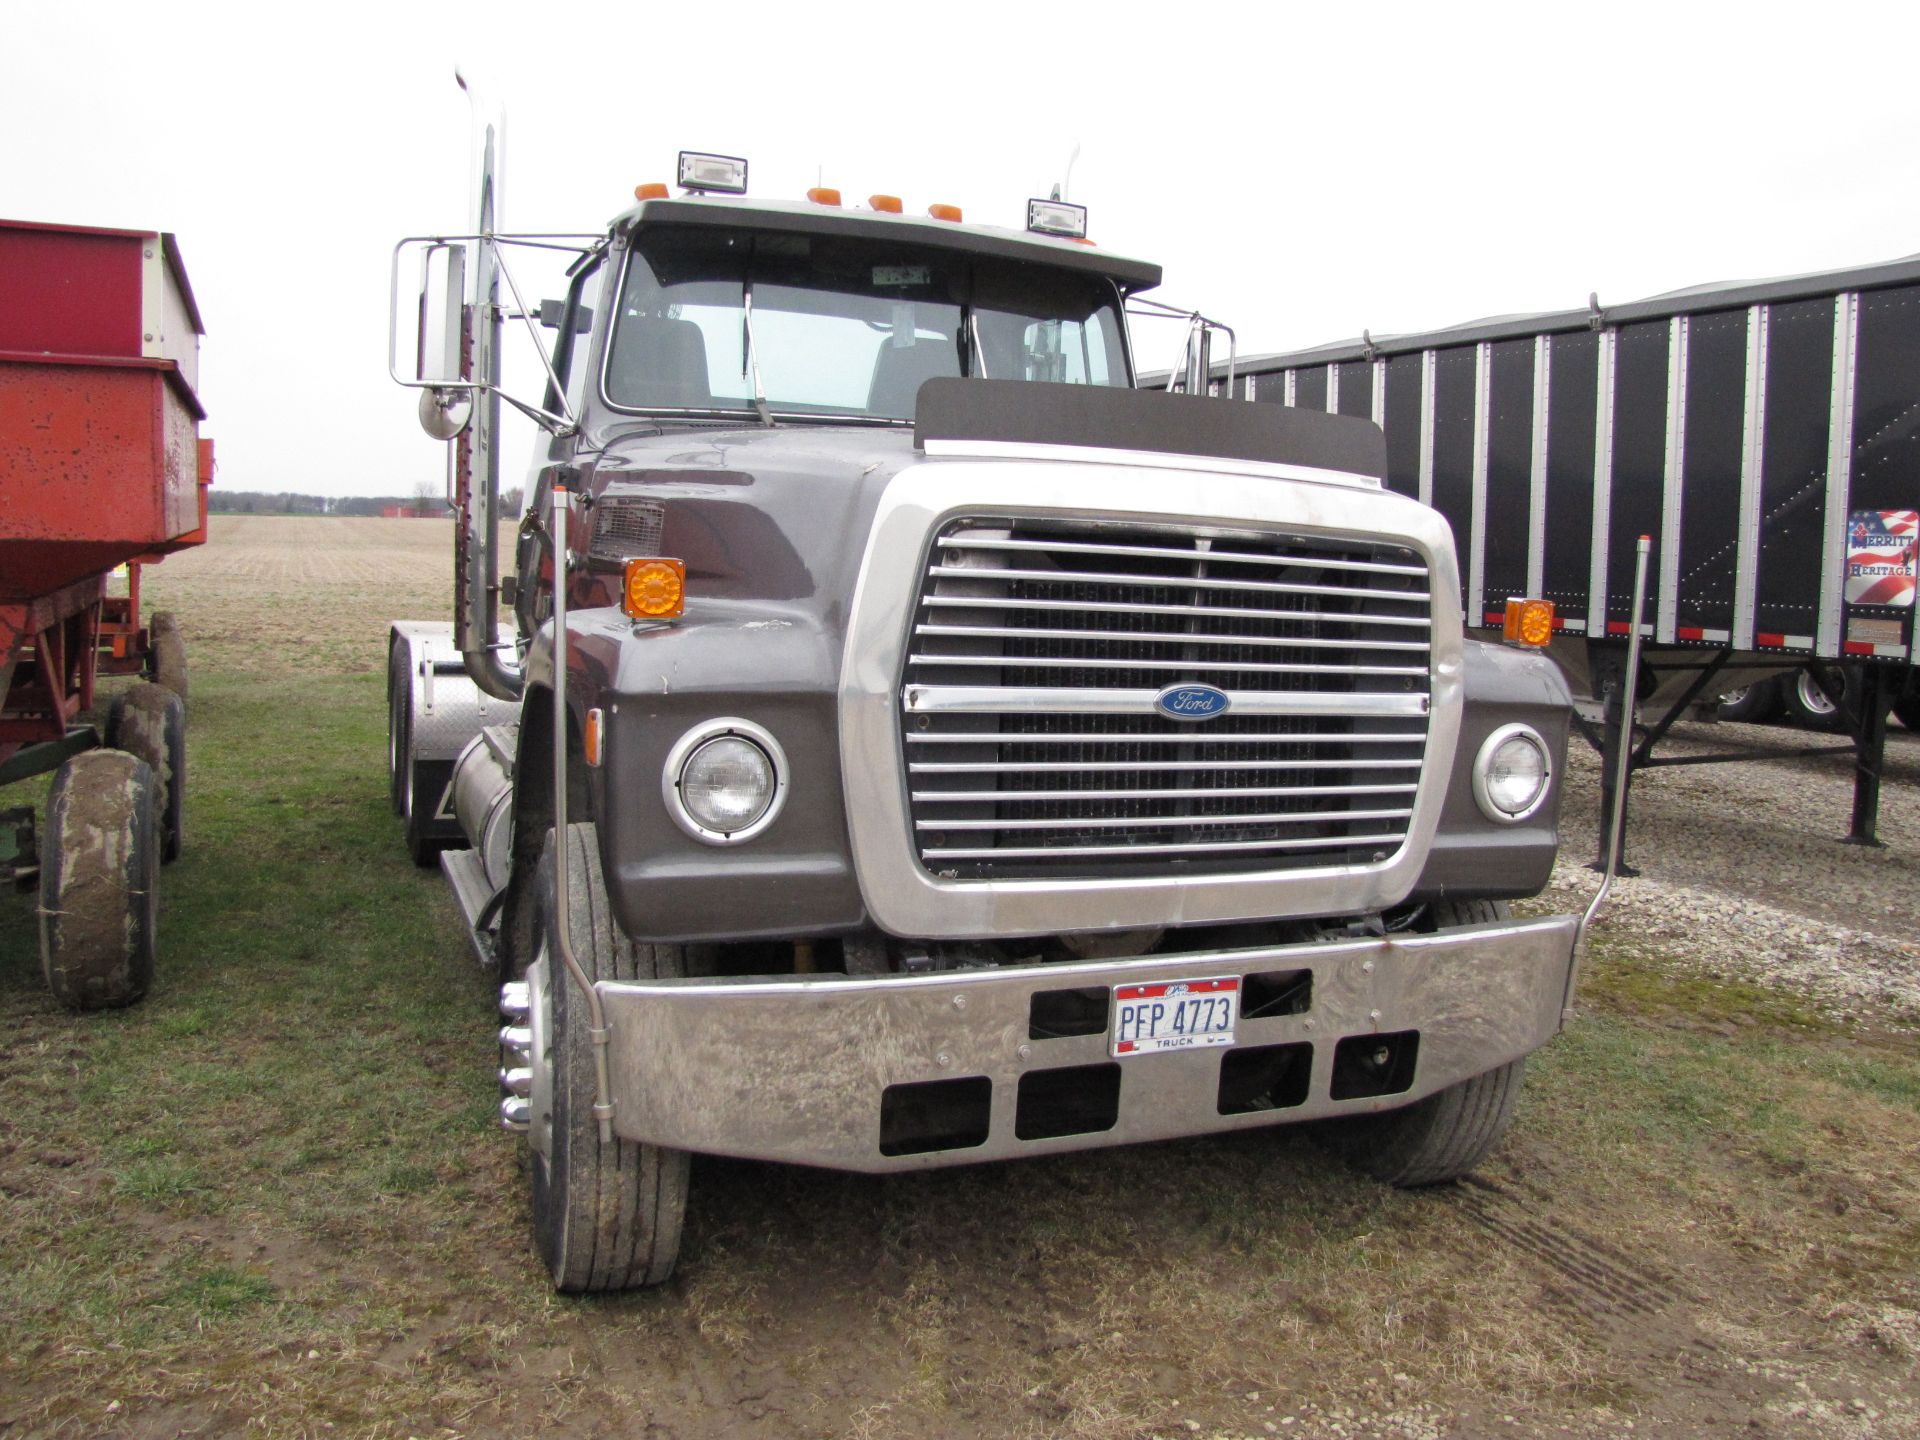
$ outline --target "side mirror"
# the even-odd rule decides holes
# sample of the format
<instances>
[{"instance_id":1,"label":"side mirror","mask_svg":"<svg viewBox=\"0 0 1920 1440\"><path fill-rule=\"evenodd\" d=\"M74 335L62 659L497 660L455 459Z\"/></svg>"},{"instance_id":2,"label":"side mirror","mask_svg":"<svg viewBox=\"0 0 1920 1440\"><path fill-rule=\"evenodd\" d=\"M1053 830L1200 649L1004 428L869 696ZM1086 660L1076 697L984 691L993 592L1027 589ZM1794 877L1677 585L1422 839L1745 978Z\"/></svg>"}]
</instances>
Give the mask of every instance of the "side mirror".
<instances>
[{"instance_id":1,"label":"side mirror","mask_svg":"<svg viewBox=\"0 0 1920 1440\"><path fill-rule=\"evenodd\" d=\"M423 254L417 314L416 379L428 383L461 381L465 278L465 249L464 245L430 245Z\"/></svg>"},{"instance_id":2,"label":"side mirror","mask_svg":"<svg viewBox=\"0 0 1920 1440\"><path fill-rule=\"evenodd\" d=\"M539 309L539 322L543 327L556 330L560 328L564 319L566 304L563 300L546 299L541 301ZM591 332L593 315L590 308L581 305L575 312L573 331L575 335L587 334Z\"/></svg>"},{"instance_id":3,"label":"side mirror","mask_svg":"<svg viewBox=\"0 0 1920 1440\"><path fill-rule=\"evenodd\" d=\"M416 379L429 384L461 381L465 314L465 246L452 244L430 246L423 255L417 314ZM472 391L449 384L443 387L422 390L417 411L424 431L435 440L452 440L464 430L472 415Z\"/></svg>"}]
</instances>

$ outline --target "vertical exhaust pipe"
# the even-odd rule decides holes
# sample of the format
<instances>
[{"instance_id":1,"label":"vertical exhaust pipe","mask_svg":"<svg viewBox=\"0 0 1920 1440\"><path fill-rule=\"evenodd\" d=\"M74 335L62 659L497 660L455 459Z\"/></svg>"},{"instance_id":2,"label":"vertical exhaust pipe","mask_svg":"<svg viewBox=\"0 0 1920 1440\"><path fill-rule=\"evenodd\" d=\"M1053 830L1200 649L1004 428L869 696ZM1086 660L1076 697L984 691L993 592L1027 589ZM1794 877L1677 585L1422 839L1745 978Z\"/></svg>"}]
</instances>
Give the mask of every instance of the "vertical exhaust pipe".
<instances>
[{"instance_id":1,"label":"vertical exhaust pipe","mask_svg":"<svg viewBox=\"0 0 1920 1440\"><path fill-rule=\"evenodd\" d=\"M468 96L472 120L471 234L476 234L473 296L466 330L468 349L465 378L479 383L472 426L459 437L453 450L455 519L456 639L467 673L484 692L502 700L518 700L523 684L518 668L503 661L498 645L499 556L498 549L499 444L502 318L499 304L500 264L495 236L500 218L504 172L505 118L503 108L458 69L455 78Z\"/></svg>"}]
</instances>

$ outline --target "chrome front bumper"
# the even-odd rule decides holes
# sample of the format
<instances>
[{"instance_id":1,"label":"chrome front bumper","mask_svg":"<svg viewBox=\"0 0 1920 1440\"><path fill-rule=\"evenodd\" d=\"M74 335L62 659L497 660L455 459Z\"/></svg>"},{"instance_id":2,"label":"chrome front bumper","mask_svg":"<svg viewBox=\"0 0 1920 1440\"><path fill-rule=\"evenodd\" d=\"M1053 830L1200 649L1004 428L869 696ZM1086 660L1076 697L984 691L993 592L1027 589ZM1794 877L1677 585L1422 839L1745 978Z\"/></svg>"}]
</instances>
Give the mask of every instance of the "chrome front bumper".
<instances>
[{"instance_id":1,"label":"chrome front bumper","mask_svg":"<svg viewBox=\"0 0 1920 1440\"><path fill-rule=\"evenodd\" d=\"M624 1137L699 1152L880 1173L1090 1148L1394 1108L1417 1100L1535 1050L1558 1030L1573 953L1574 916L1456 928L1437 934L867 979L841 976L600 982L610 1028L615 1130ZM1117 984L1291 971L1311 972L1311 1001L1300 1013L1240 1019L1236 1047L1110 1058L1107 1033L1036 1039L1029 1034L1030 1004L1036 992L1109 988ZM889 1087L968 1079L986 1098L981 1140L925 1153L885 1154L881 1148L883 1098ZM1111 1121L1095 1131L1024 1140L1016 1133L1023 1079L1054 1069L1118 1065L1117 1104ZM1253 1046L1311 1045L1303 1099L1284 1108L1220 1114L1222 1059ZM1417 1058L1410 1085L1397 1093L1333 1100L1336 1046L1345 1039L1418 1032Z\"/></svg>"}]
</instances>

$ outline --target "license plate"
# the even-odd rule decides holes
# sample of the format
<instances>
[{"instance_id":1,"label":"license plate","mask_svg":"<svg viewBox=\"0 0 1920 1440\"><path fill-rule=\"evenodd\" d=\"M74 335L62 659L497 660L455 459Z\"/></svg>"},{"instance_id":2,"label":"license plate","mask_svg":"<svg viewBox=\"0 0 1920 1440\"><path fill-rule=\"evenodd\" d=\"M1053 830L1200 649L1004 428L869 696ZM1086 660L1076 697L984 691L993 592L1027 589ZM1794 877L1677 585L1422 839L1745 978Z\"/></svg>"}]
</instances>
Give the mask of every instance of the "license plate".
<instances>
[{"instance_id":1,"label":"license plate","mask_svg":"<svg viewBox=\"0 0 1920 1440\"><path fill-rule=\"evenodd\" d=\"M1181 981L1152 982L1114 987L1115 1007L1111 1054L1118 1056L1184 1049L1233 1045L1241 982L1238 976Z\"/></svg>"}]
</instances>

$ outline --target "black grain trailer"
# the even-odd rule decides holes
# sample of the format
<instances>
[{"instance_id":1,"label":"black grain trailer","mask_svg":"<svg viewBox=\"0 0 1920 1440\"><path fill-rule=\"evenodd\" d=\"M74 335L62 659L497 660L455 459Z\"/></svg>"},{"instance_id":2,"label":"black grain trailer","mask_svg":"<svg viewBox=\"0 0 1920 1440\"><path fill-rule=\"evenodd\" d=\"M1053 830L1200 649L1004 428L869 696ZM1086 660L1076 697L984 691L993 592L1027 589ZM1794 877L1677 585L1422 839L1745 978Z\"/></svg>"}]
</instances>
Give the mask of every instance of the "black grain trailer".
<instances>
[{"instance_id":1,"label":"black grain trailer","mask_svg":"<svg viewBox=\"0 0 1920 1440\"><path fill-rule=\"evenodd\" d=\"M1498 629L1508 596L1545 596L1557 606L1555 653L1578 692L1605 705L1625 666L1637 536L1654 537L1643 618L1642 729L1630 749L1633 768L1714 758L1654 755L1668 725L1691 706L1786 671L1803 707L1832 710L1859 762L1851 839L1872 844L1887 709L1920 720L1920 694L1914 693L1916 550L1920 528L1920 256L1882 264L1777 280L1704 286L1623 305L1493 319L1421 334L1374 337L1254 358L1212 369L1215 384L1249 400L1372 418L1386 432L1389 486L1438 507L1458 538L1467 622Z\"/></svg>"}]
</instances>

